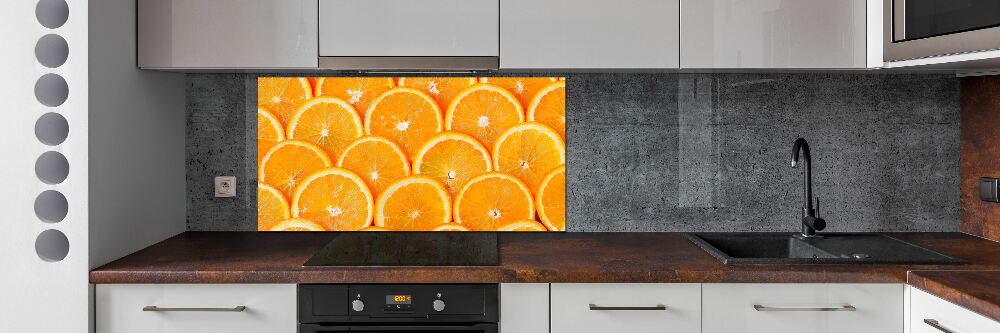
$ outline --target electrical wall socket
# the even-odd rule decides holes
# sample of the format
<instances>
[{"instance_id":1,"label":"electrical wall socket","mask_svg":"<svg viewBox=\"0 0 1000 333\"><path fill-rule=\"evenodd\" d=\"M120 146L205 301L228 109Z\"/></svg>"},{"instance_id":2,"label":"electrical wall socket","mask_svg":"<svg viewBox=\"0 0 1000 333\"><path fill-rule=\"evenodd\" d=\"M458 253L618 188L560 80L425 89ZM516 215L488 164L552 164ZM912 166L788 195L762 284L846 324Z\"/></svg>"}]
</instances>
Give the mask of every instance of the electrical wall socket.
<instances>
[{"instance_id":1,"label":"electrical wall socket","mask_svg":"<svg viewBox=\"0 0 1000 333\"><path fill-rule=\"evenodd\" d=\"M236 197L236 176L219 176L214 178L215 190L215 197Z\"/></svg>"}]
</instances>

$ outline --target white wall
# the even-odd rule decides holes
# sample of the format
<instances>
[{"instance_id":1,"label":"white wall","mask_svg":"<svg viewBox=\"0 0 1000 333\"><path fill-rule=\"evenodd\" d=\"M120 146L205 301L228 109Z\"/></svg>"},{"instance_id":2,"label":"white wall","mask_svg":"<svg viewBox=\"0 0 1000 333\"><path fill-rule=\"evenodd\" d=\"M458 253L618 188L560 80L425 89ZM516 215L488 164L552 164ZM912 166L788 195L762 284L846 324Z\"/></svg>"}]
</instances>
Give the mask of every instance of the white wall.
<instances>
[{"instance_id":1,"label":"white wall","mask_svg":"<svg viewBox=\"0 0 1000 333\"><path fill-rule=\"evenodd\" d=\"M4 211L0 219L0 332L85 332L89 326L88 305L88 236L87 91L88 73L87 0L68 0L69 17L65 24L54 29L44 28L35 18L36 1L4 1L0 16L0 71L4 75L0 82L0 141L2 148L0 155L0 211ZM35 41L50 32L62 36L70 47L67 62L55 68L44 67L34 58ZM65 141L55 146L47 146L35 138L34 129L36 120L45 112L55 112L65 117L69 125L69 135ZM55 107L44 106L34 98L35 81L45 73L54 73L65 78L69 91L67 101ZM69 204L66 217L58 223L43 222L36 216L33 207L36 196L44 190L55 190L64 194ZM43 183L35 174L35 161L45 151L53 151L63 154L69 162L68 175L64 181L51 185ZM35 252L36 238L46 229L55 229L67 236L69 247L68 255L60 261L49 262L41 259Z\"/></svg>"},{"instance_id":2,"label":"white wall","mask_svg":"<svg viewBox=\"0 0 1000 333\"><path fill-rule=\"evenodd\" d=\"M94 268L184 231L186 226L185 145L185 106L183 74L140 70L136 66L135 0L90 0L89 124L90 204L90 267Z\"/></svg>"}]
</instances>

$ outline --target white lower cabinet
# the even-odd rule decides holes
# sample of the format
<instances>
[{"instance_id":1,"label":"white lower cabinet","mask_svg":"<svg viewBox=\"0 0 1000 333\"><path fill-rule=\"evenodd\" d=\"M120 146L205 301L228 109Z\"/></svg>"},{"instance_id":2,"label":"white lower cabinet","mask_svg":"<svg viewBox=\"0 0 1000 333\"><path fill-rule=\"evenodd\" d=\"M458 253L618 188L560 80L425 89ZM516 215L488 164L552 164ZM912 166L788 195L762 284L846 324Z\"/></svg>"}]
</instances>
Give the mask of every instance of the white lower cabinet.
<instances>
[{"instance_id":1,"label":"white lower cabinet","mask_svg":"<svg viewBox=\"0 0 1000 333\"><path fill-rule=\"evenodd\" d=\"M903 333L904 307L903 302L905 287L901 284L703 284L703 333L832 333L837 332L860 333Z\"/></svg>"},{"instance_id":2,"label":"white lower cabinet","mask_svg":"<svg viewBox=\"0 0 1000 333\"><path fill-rule=\"evenodd\" d=\"M220 284L206 285L160 284L98 284L96 288L96 332L101 333L206 333L229 332L252 333L293 333L297 331L296 288L295 284Z\"/></svg>"},{"instance_id":3,"label":"white lower cabinet","mask_svg":"<svg viewBox=\"0 0 1000 333\"><path fill-rule=\"evenodd\" d=\"M549 283L505 283L500 285L500 333L549 333Z\"/></svg>"},{"instance_id":4,"label":"white lower cabinet","mask_svg":"<svg viewBox=\"0 0 1000 333\"><path fill-rule=\"evenodd\" d=\"M910 333L1000 333L1000 323L918 289L910 287L910 310L909 321Z\"/></svg>"},{"instance_id":5,"label":"white lower cabinet","mask_svg":"<svg viewBox=\"0 0 1000 333\"><path fill-rule=\"evenodd\" d=\"M696 333L701 331L701 284L551 284L551 333L610 332L627 332L636 333L651 332Z\"/></svg>"}]
</instances>

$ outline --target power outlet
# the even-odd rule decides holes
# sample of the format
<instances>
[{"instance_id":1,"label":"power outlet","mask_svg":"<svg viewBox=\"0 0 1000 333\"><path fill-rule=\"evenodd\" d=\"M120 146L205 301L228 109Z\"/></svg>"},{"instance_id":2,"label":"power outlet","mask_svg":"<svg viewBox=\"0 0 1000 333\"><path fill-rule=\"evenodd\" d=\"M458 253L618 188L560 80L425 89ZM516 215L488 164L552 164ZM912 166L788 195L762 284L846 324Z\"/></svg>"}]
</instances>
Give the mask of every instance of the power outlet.
<instances>
[{"instance_id":1,"label":"power outlet","mask_svg":"<svg viewBox=\"0 0 1000 333\"><path fill-rule=\"evenodd\" d=\"M214 178L215 190L215 197L236 197L236 177L232 176L220 176Z\"/></svg>"}]
</instances>

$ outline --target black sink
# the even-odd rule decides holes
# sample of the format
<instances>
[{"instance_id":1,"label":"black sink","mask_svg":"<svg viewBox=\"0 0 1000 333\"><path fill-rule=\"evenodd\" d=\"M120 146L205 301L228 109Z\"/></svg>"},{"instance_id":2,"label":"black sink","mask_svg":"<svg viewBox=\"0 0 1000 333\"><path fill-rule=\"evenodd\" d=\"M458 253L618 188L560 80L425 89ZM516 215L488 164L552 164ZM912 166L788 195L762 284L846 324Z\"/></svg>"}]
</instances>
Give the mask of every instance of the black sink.
<instances>
[{"instance_id":1,"label":"black sink","mask_svg":"<svg viewBox=\"0 0 1000 333\"><path fill-rule=\"evenodd\" d=\"M792 233L689 233L688 237L691 241L727 265L736 264L964 264L964 260L946 255L882 234L853 234L841 233L825 234L819 237L804 238Z\"/></svg>"}]
</instances>

